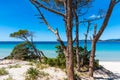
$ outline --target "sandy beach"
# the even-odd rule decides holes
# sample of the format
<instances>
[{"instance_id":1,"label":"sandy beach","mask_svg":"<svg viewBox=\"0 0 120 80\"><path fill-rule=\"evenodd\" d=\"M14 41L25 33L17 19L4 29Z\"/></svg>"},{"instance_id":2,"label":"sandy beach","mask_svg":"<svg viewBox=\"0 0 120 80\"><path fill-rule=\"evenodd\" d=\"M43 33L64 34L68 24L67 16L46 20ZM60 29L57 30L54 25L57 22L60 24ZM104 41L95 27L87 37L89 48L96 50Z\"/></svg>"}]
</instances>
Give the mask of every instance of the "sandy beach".
<instances>
[{"instance_id":1,"label":"sandy beach","mask_svg":"<svg viewBox=\"0 0 120 80\"><path fill-rule=\"evenodd\" d=\"M2 75L0 76L0 80L8 80L6 79L10 77L8 76L12 77L12 80L25 80L25 74L29 68L33 67L36 68L36 66L35 65L31 65L30 62L17 60L3 60L1 61L0 62L0 68L4 68L3 67L7 70L8 74L6 75ZM48 80L49 77L49 80L63 80L67 77L65 72L58 68L51 67L47 67L44 69L40 69L38 70L46 73L50 75L46 77L41 77L37 79L39 80ZM15 67L17 68L11 67L10 69L10 66L15 66L16 65L20 65L20 67Z\"/></svg>"},{"instance_id":2,"label":"sandy beach","mask_svg":"<svg viewBox=\"0 0 120 80\"><path fill-rule=\"evenodd\" d=\"M26 61L12 60L3 60L1 61L0 62L0 68L5 67L9 74L0 76L0 80L6 80L10 75L13 79L14 80L25 80L25 74L27 70L31 67L35 67L35 65L27 65L30 63ZM110 61L112 62L108 61L100 61L100 65L103 66L103 67L99 69L94 71L94 74L95 80L110 80L108 79L113 80L120 80L120 62ZM39 70L49 74L48 78L50 79L48 80L63 80L67 77L65 72L58 68L50 67L42 69ZM13 66L17 64L18 64L22 67L14 68L9 68L9 66ZM38 78L38 80L46 80L48 79L44 77L42 78ZM84 78L81 80L91 80L88 78Z\"/></svg>"},{"instance_id":3,"label":"sandy beach","mask_svg":"<svg viewBox=\"0 0 120 80\"><path fill-rule=\"evenodd\" d=\"M120 61L100 61L99 64L103 66L105 68L113 73L118 76L119 80L120 80Z\"/></svg>"}]
</instances>

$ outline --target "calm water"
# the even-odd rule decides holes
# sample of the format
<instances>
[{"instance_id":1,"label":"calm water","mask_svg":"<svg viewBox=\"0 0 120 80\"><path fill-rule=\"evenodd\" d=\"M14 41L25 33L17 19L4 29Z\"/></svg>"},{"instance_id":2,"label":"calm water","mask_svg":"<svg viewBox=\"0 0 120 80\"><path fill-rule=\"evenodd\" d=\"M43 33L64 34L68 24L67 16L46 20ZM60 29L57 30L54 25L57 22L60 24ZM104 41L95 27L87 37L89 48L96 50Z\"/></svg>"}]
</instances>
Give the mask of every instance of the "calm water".
<instances>
[{"instance_id":1,"label":"calm water","mask_svg":"<svg viewBox=\"0 0 120 80\"><path fill-rule=\"evenodd\" d=\"M105 61L120 61L120 42L98 42L97 44L96 57L97 59ZM38 49L43 51L46 56L51 57L56 57L57 55L55 46L59 44L60 43L54 42L36 42L35 44ZM21 42L0 42L0 58L2 58L10 54L12 50L16 45L20 43ZM91 44L92 43L88 42L88 48L90 51ZM83 42L79 42L81 43L79 44L83 46Z\"/></svg>"}]
</instances>

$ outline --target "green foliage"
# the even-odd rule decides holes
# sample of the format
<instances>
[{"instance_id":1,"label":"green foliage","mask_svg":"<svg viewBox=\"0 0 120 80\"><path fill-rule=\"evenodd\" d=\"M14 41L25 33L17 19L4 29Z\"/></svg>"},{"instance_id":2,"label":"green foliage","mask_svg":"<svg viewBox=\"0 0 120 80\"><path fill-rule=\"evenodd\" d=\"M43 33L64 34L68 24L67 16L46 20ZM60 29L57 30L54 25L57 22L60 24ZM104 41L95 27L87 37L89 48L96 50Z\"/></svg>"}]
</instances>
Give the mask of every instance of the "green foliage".
<instances>
[{"instance_id":1,"label":"green foliage","mask_svg":"<svg viewBox=\"0 0 120 80\"><path fill-rule=\"evenodd\" d=\"M36 67L36 68L42 69L50 67L49 66L45 64L43 64L39 62L35 63Z\"/></svg>"},{"instance_id":2,"label":"green foliage","mask_svg":"<svg viewBox=\"0 0 120 80\"><path fill-rule=\"evenodd\" d=\"M35 64L31 62L30 62L26 65L30 65L33 66Z\"/></svg>"},{"instance_id":3,"label":"green foliage","mask_svg":"<svg viewBox=\"0 0 120 80\"><path fill-rule=\"evenodd\" d=\"M15 46L10 55L4 59L8 58L7 59L9 58L10 60L12 58L22 60L35 59L38 57L36 56L32 47L29 43L25 42L23 43L21 43Z\"/></svg>"},{"instance_id":4,"label":"green foliage","mask_svg":"<svg viewBox=\"0 0 120 80\"><path fill-rule=\"evenodd\" d=\"M97 58L95 61L94 59L94 63L95 69L96 69L100 68L99 61Z\"/></svg>"},{"instance_id":5,"label":"green foliage","mask_svg":"<svg viewBox=\"0 0 120 80\"><path fill-rule=\"evenodd\" d=\"M0 68L0 76L3 75L9 74L8 73L5 68Z\"/></svg>"},{"instance_id":6,"label":"green foliage","mask_svg":"<svg viewBox=\"0 0 120 80\"><path fill-rule=\"evenodd\" d=\"M57 50L56 53L58 53L58 56L55 58L44 58L44 62L42 63L50 65L51 66L58 67L64 69L66 67L65 64L66 62L65 57L62 51L60 46L56 46Z\"/></svg>"},{"instance_id":7,"label":"green foliage","mask_svg":"<svg viewBox=\"0 0 120 80\"><path fill-rule=\"evenodd\" d=\"M22 67L18 64L14 65L9 65L8 68L18 68Z\"/></svg>"},{"instance_id":8,"label":"green foliage","mask_svg":"<svg viewBox=\"0 0 120 80\"><path fill-rule=\"evenodd\" d=\"M26 73L25 80L37 80L38 77L40 72L38 72L40 71L35 68L32 67L28 69Z\"/></svg>"},{"instance_id":9,"label":"green foliage","mask_svg":"<svg viewBox=\"0 0 120 80\"><path fill-rule=\"evenodd\" d=\"M44 62L42 63L47 64L49 64L47 65L58 67L64 69L66 66L66 61L65 56L61 47L62 46L57 45L59 46L56 46L57 50L56 49L56 53L58 53L58 56L55 58L44 58ZM87 66L88 68L89 64L89 60L91 51L87 51L86 49L86 54L84 54L84 48L80 47L79 46L79 51L80 59L84 58L82 59L84 59L83 66L83 68L86 68L84 66ZM76 67L76 52L75 54L76 50L76 47L73 48L74 56L74 64ZM94 60L95 67L98 67L99 65L98 60Z\"/></svg>"},{"instance_id":10,"label":"green foliage","mask_svg":"<svg viewBox=\"0 0 120 80\"><path fill-rule=\"evenodd\" d=\"M10 75L7 79L3 79L6 80L13 80L13 79Z\"/></svg>"},{"instance_id":11,"label":"green foliage","mask_svg":"<svg viewBox=\"0 0 120 80\"><path fill-rule=\"evenodd\" d=\"M28 30L20 30L16 32L10 34L10 37L19 38L24 40L28 37L31 37L32 36L32 32L31 34Z\"/></svg>"},{"instance_id":12,"label":"green foliage","mask_svg":"<svg viewBox=\"0 0 120 80\"><path fill-rule=\"evenodd\" d=\"M41 75L39 76L46 77L44 76L49 76L49 74L42 71L41 70L39 74Z\"/></svg>"}]
</instances>

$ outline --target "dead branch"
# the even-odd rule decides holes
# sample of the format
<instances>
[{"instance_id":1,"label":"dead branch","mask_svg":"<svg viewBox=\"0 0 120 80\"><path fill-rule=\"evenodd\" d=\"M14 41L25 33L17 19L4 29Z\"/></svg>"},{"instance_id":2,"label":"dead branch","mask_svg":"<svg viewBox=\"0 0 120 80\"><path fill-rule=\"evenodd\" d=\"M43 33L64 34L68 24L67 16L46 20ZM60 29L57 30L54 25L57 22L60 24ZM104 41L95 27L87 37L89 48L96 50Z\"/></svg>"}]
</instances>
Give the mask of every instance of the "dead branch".
<instances>
[{"instance_id":1,"label":"dead branch","mask_svg":"<svg viewBox=\"0 0 120 80\"><path fill-rule=\"evenodd\" d=\"M65 49L66 48L63 41L62 40L59 35L58 29L54 30L49 24L40 10L39 7L37 7L33 2L33 4L36 8L38 11L41 18L47 26L50 31L55 34L55 35L57 39L57 41L59 41L63 49Z\"/></svg>"},{"instance_id":2,"label":"dead branch","mask_svg":"<svg viewBox=\"0 0 120 80\"><path fill-rule=\"evenodd\" d=\"M32 3L36 5L40 5L38 6L44 8L44 9L54 13L59 15L65 17L65 14L62 13L52 9L43 5L39 2L36 0L30 0L31 2Z\"/></svg>"},{"instance_id":3,"label":"dead branch","mask_svg":"<svg viewBox=\"0 0 120 80\"><path fill-rule=\"evenodd\" d=\"M109 7L108 12L107 10L107 15L106 15L102 25L100 29L96 35L95 40L96 41L98 41L99 38L102 34L105 28L106 28L109 21L109 19L112 13L112 11L115 5L115 0L112 0Z\"/></svg>"}]
</instances>

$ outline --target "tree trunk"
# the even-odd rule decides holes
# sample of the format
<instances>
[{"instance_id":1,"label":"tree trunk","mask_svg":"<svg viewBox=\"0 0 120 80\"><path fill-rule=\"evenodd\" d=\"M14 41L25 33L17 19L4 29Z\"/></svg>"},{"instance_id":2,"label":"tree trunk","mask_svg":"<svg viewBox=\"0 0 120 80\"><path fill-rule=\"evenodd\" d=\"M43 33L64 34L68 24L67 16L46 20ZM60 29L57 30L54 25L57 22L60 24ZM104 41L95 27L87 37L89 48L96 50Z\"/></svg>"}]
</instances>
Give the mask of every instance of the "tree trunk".
<instances>
[{"instance_id":1,"label":"tree trunk","mask_svg":"<svg viewBox=\"0 0 120 80\"><path fill-rule=\"evenodd\" d=\"M66 10L67 8L66 12L67 14L67 18L66 16L67 21L66 24L67 22L66 26L67 24L66 29L66 31L67 35L66 33L67 37L67 49L66 60L66 65L67 63L66 67L67 71L68 80L74 80L74 69L73 56L74 56L73 53L73 46L72 33L72 19L73 21L72 16L72 1L71 0L67 0L67 6Z\"/></svg>"},{"instance_id":2,"label":"tree trunk","mask_svg":"<svg viewBox=\"0 0 120 80\"><path fill-rule=\"evenodd\" d=\"M84 58L86 53L87 47L87 34L85 34L84 47L84 53L82 54L81 61L81 66L85 65L84 64Z\"/></svg>"},{"instance_id":3,"label":"tree trunk","mask_svg":"<svg viewBox=\"0 0 120 80\"><path fill-rule=\"evenodd\" d=\"M81 62L82 67L84 64L84 58L86 54L87 48L87 40L90 27L90 23L91 24L89 20L88 23L87 30L85 34L84 47L84 52Z\"/></svg>"},{"instance_id":4,"label":"tree trunk","mask_svg":"<svg viewBox=\"0 0 120 80\"><path fill-rule=\"evenodd\" d=\"M80 61L79 48L79 23L77 13L76 16L76 52L77 64L77 71L80 71Z\"/></svg>"},{"instance_id":5,"label":"tree trunk","mask_svg":"<svg viewBox=\"0 0 120 80\"><path fill-rule=\"evenodd\" d=\"M67 53L68 55L66 61L67 65L66 66L68 78L68 80L74 80L74 65L73 61L74 63L73 56L73 52L72 39L71 40L72 36L70 36L68 37L69 41L68 39ZM70 33L71 33L71 32L70 31Z\"/></svg>"},{"instance_id":6,"label":"tree trunk","mask_svg":"<svg viewBox=\"0 0 120 80\"><path fill-rule=\"evenodd\" d=\"M34 45L32 37L30 42L27 38L28 37L25 37L26 41L31 45L34 50L34 51L38 57L38 58L41 63L41 55L40 57L38 51L35 46Z\"/></svg>"},{"instance_id":7,"label":"tree trunk","mask_svg":"<svg viewBox=\"0 0 120 80\"><path fill-rule=\"evenodd\" d=\"M90 56L89 71L89 76L92 77L93 77L94 65L94 60L96 48L96 43L94 39L92 41L92 50Z\"/></svg>"},{"instance_id":8,"label":"tree trunk","mask_svg":"<svg viewBox=\"0 0 120 80\"><path fill-rule=\"evenodd\" d=\"M41 53L39 56L39 53L35 46L34 45L34 44L29 41L29 43L33 48L35 52L38 57L38 58L41 63Z\"/></svg>"},{"instance_id":9,"label":"tree trunk","mask_svg":"<svg viewBox=\"0 0 120 80\"><path fill-rule=\"evenodd\" d=\"M68 79L69 80L74 80L74 63L73 56L74 58L73 51L73 44L72 37L72 33L71 28L69 31L69 28L67 33L68 35L68 39L67 37L68 40L67 45L68 43L67 47L66 58L66 68Z\"/></svg>"}]
</instances>

